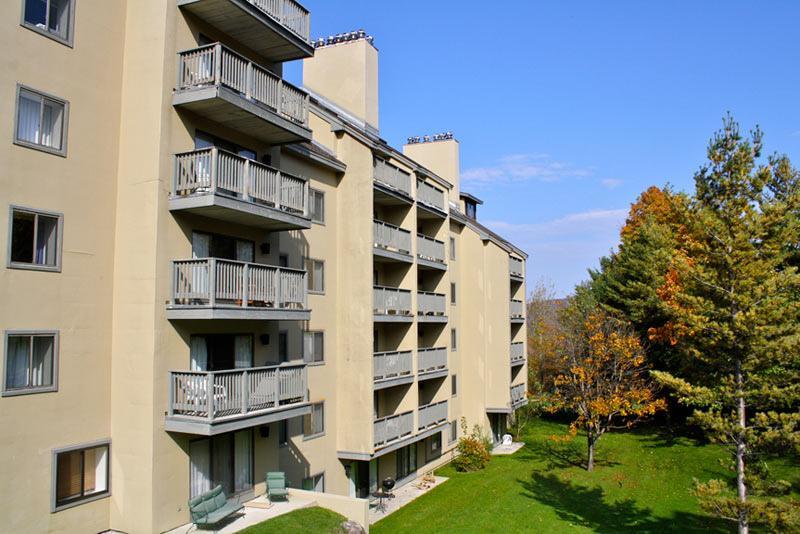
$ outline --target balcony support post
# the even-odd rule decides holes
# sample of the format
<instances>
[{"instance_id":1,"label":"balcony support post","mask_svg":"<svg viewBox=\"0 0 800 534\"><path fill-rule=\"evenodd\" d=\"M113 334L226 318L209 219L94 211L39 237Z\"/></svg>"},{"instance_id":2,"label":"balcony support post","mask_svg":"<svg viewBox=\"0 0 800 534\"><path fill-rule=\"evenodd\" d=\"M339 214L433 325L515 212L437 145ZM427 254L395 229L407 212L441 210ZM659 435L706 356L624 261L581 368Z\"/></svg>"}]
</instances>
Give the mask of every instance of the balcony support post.
<instances>
[{"instance_id":1,"label":"balcony support post","mask_svg":"<svg viewBox=\"0 0 800 534\"><path fill-rule=\"evenodd\" d=\"M209 288L208 286L209 298L209 306L213 308L216 306L216 282L217 266L215 257L208 260L209 271L208 280Z\"/></svg>"},{"instance_id":2,"label":"balcony support post","mask_svg":"<svg viewBox=\"0 0 800 534\"><path fill-rule=\"evenodd\" d=\"M245 415L248 411L248 399L249 395L248 380L248 372L244 371L241 376L241 392L242 396L241 403L241 413Z\"/></svg>"},{"instance_id":3,"label":"balcony support post","mask_svg":"<svg viewBox=\"0 0 800 534\"><path fill-rule=\"evenodd\" d=\"M248 308L249 302L249 291L250 281L249 264L244 264L242 272L242 308Z\"/></svg>"},{"instance_id":4,"label":"balcony support post","mask_svg":"<svg viewBox=\"0 0 800 534\"><path fill-rule=\"evenodd\" d=\"M211 372L206 375L206 400L207 416L209 423L213 422L215 409L214 394L214 376Z\"/></svg>"},{"instance_id":5,"label":"balcony support post","mask_svg":"<svg viewBox=\"0 0 800 534\"><path fill-rule=\"evenodd\" d=\"M214 48L214 81L215 85L220 85L222 77L221 75L222 69L222 45L219 43L217 43Z\"/></svg>"}]
</instances>

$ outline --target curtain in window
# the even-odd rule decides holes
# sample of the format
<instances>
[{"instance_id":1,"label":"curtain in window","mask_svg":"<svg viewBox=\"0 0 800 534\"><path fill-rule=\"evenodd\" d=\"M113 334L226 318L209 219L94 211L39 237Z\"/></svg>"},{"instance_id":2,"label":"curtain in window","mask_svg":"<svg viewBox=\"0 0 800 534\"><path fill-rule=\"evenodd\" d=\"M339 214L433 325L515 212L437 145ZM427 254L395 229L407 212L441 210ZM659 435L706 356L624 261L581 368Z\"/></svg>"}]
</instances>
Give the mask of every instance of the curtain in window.
<instances>
[{"instance_id":1,"label":"curtain in window","mask_svg":"<svg viewBox=\"0 0 800 534\"><path fill-rule=\"evenodd\" d=\"M57 149L62 149L62 136L63 114L64 109L62 105L45 99L43 102L43 107L40 144Z\"/></svg>"},{"instance_id":2,"label":"curtain in window","mask_svg":"<svg viewBox=\"0 0 800 534\"><path fill-rule=\"evenodd\" d=\"M252 488L252 435L251 431L247 430L239 432L234 435L234 446L235 452L234 457L235 491L239 492L248 490Z\"/></svg>"},{"instance_id":3,"label":"curtain in window","mask_svg":"<svg viewBox=\"0 0 800 534\"><path fill-rule=\"evenodd\" d=\"M252 340L251 336L242 335L240 336L236 336L235 341L235 364L236 368L247 368L252 367L252 354L253 356Z\"/></svg>"},{"instance_id":4,"label":"curtain in window","mask_svg":"<svg viewBox=\"0 0 800 534\"><path fill-rule=\"evenodd\" d=\"M193 293L210 296L209 278L210 276L209 270L210 264L195 264L191 270L191 289ZM192 259L201 259L208 258L210 254L210 248L211 236L207 234L195 232L192 235Z\"/></svg>"},{"instance_id":5,"label":"curtain in window","mask_svg":"<svg viewBox=\"0 0 800 534\"><path fill-rule=\"evenodd\" d=\"M53 361L54 339L50 337L33 337L33 349L31 369L31 382L30 386L39 387L52 385L53 381Z\"/></svg>"},{"instance_id":6,"label":"curtain in window","mask_svg":"<svg viewBox=\"0 0 800 534\"><path fill-rule=\"evenodd\" d=\"M211 469L210 446L210 440L206 439L192 442L190 445L190 497L193 498L211 489Z\"/></svg>"},{"instance_id":7,"label":"curtain in window","mask_svg":"<svg viewBox=\"0 0 800 534\"><path fill-rule=\"evenodd\" d=\"M39 144L40 142L40 113L41 99L39 96L24 90L20 90L18 106L18 114L17 137L19 140Z\"/></svg>"},{"instance_id":8,"label":"curtain in window","mask_svg":"<svg viewBox=\"0 0 800 534\"><path fill-rule=\"evenodd\" d=\"M313 362L314 348L314 332L304 332L303 337L304 344L303 351L303 355L305 363Z\"/></svg>"},{"instance_id":9,"label":"curtain in window","mask_svg":"<svg viewBox=\"0 0 800 534\"><path fill-rule=\"evenodd\" d=\"M192 336L190 344L191 371L207 371L208 367L208 351L206 338L201 336Z\"/></svg>"},{"instance_id":10,"label":"curtain in window","mask_svg":"<svg viewBox=\"0 0 800 534\"><path fill-rule=\"evenodd\" d=\"M49 25L49 30L64 39L66 39L68 30L69 20L69 8L70 0L50 0Z\"/></svg>"},{"instance_id":11,"label":"curtain in window","mask_svg":"<svg viewBox=\"0 0 800 534\"><path fill-rule=\"evenodd\" d=\"M233 492L233 462L231 461L234 453L231 436L230 434L213 437L211 461L212 478L214 485L221 484L226 494L230 496Z\"/></svg>"},{"instance_id":12,"label":"curtain in window","mask_svg":"<svg viewBox=\"0 0 800 534\"><path fill-rule=\"evenodd\" d=\"M236 258L238 261L249 262L254 262L253 253L253 242L247 241L237 240L236 245Z\"/></svg>"},{"instance_id":13,"label":"curtain in window","mask_svg":"<svg viewBox=\"0 0 800 534\"><path fill-rule=\"evenodd\" d=\"M38 215L36 246L36 254L35 263L41 265L56 266L57 235L58 221L56 218Z\"/></svg>"},{"instance_id":14,"label":"curtain in window","mask_svg":"<svg viewBox=\"0 0 800 534\"><path fill-rule=\"evenodd\" d=\"M6 387L9 389L28 387L28 371L31 337L11 336L8 338L6 380Z\"/></svg>"},{"instance_id":15,"label":"curtain in window","mask_svg":"<svg viewBox=\"0 0 800 534\"><path fill-rule=\"evenodd\" d=\"M57 457L57 473L56 494L57 502L61 502L81 495L82 469L82 451L78 450L64 453L59 453Z\"/></svg>"},{"instance_id":16,"label":"curtain in window","mask_svg":"<svg viewBox=\"0 0 800 534\"><path fill-rule=\"evenodd\" d=\"M194 259L209 258L211 237L209 234L194 232L192 235L192 256Z\"/></svg>"}]
</instances>

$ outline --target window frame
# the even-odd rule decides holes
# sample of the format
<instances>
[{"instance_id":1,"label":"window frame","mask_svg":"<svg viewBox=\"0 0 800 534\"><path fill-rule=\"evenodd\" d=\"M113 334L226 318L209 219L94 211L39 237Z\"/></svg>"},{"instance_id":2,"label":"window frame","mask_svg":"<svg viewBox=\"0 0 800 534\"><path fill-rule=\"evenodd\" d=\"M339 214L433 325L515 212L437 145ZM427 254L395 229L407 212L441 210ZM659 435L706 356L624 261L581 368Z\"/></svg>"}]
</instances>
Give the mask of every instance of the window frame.
<instances>
[{"instance_id":1,"label":"window frame","mask_svg":"<svg viewBox=\"0 0 800 534\"><path fill-rule=\"evenodd\" d=\"M305 441L321 437L325 435L325 401L311 403L311 412L303 416L303 440ZM306 417L310 418L310 426L313 426L314 407L321 406L322 420L320 431L312 434L306 434Z\"/></svg>"},{"instance_id":2,"label":"window frame","mask_svg":"<svg viewBox=\"0 0 800 534\"><path fill-rule=\"evenodd\" d=\"M2 389L0 392L0 397L9 397L45 393L58 392L59 383L60 337L59 330L44 330L5 330L3 342L3 362ZM7 388L8 350L9 337L25 337L23 336L36 337L53 337L53 361L52 365L53 383L48 386L11 389Z\"/></svg>"},{"instance_id":3,"label":"window frame","mask_svg":"<svg viewBox=\"0 0 800 534\"><path fill-rule=\"evenodd\" d=\"M451 235L449 239L450 239L450 260L455 262L456 258L456 237Z\"/></svg>"},{"instance_id":4,"label":"window frame","mask_svg":"<svg viewBox=\"0 0 800 534\"><path fill-rule=\"evenodd\" d=\"M324 493L326 485L325 478L325 471L322 471L302 478L299 489L316 493ZM312 482L311 487L317 487L313 480L320 477L322 484L322 488L321 492L317 492L315 489L307 490L303 488L305 481L309 480Z\"/></svg>"},{"instance_id":5,"label":"window frame","mask_svg":"<svg viewBox=\"0 0 800 534\"><path fill-rule=\"evenodd\" d=\"M310 257L304 257L303 266L306 271L308 279L307 283L307 290L309 294L318 295L325 295L325 260L318 259ZM310 289L308 285L312 283L314 275L314 262L320 263L322 266L322 289ZM308 268L308 262L312 262L311 269Z\"/></svg>"},{"instance_id":6,"label":"window frame","mask_svg":"<svg viewBox=\"0 0 800 534\"><path fill-rule=\"evenodd\" d=\"M76 8L77 0L68 0L69 4L69 20L67 24L67 37L65 38L53 33L47 29L43 29L25 20L26 4L28 0L22 0L20 20L20 25L25 28L74 49L74 34L76 14ZM50 4L50 0L47 0L46 12L49 13Z\"/></svg>"},{"instance_id":7,"label":"window frame","mask_svg":"<svg viewBox=\"0 0 800 534\"><path fill-rule=\"evenodd\" d=\"M55 513L67 509L110 497L112 493L111 460L112 449L111 438L62 448L53 449L51 456L51 513ZM85 497L71 500L70 502L64 503L59 505L57 499L58 461L58 456L61 454L103 447L107 447L106 470L106 490L102 492Z\"/></svg>"},{"instance_id":8,"label":"window frame","mask_svg":"<svg viewBox=\"0 0 800 534\"><path fill-rule=\"evenodd\" d=\"M455 328L451 328L451 332L450 347L451 352L457 352L458 348L458 338L457 329Z\"/></svg>"},{"instance_id":9,"label":"window frame","mask_svg":"<svg viewBox=\"0 0 800 534\"><path fill-rule=\"evenodd\" d=\"M283 448L288 447L290 438L289 435L289 421L285 419L278 422L277 436L278 446L279 448Z\"/></svg>"},{"instance_id":10,"label":"window frame","mask_svg":"<svg viewBox=\"0 0 800 534\"><path fill-rule=\"evenodd\" d=\"M457 285L455 282L451 282L450 285L450 302L451 306L456 306L457 304Z\"/></svg>"},{"instance_id":11,"label":"window frame","mask_svg":"<svg viewBox=\"0 0 800 534\"><path fill-rule=\"evenodd\" d=\"M325 356L326 352L325 331L323 330L303 330L303 362L308 366L323 365L327 361ZM315 337L318 335L321 336L322 359L318 360L309 359L305 353L306 343L306 335L310 335L309 334Z\"/></svg>"},{"instance_id":12,"label":"window frame","mask_svg":"<svg viewBox=\"0 0 800 534\"><path fill-rule=\"evenodd\" d=\"M326 211L325 192L319 189L309 187L309 216L312 222L321 225L325 225L326 221ZM313 205L313 198L315 194L319 194L322 199L322 219L315 218L314 214Z\"/></svg>"},{"instance_id":13,"label":"window frame","mask_svg":"<svg viewBox=\"0 0 800 534\"><path fill-rule=\"evenodd\" d=\"M448 445L458 441L458 421L453 419L450 423L450 431L448 437Z\"/></svg>"},{"instance_id":14,"label":"window frame","mask_svg":"<svg viewBox=\"0 0 800 534\"><path fill-rule=\"evenodd\" d=\"M457 374L452 374L451 377L451 398L456 398L458 395L458 383Z\"/></svg>"},{"instance_id":15,"label":"window frame","mask_svg":"<svg viewBox=\"0 0 800 534\"><path fill-rule=\"evenodd\" d=\"M9 205L6 267L9 269L29 270L60 273L62 269L63 235L64 217L62 213L26 207L21 205L11 204ZM36 217L41 216L49 217L57 219L56 240L57 238L56 262L54 266L31 263L16 262L12 260L13 223L15 211L31 214ZM34 241L38 237L34 230ZM34 251L36 247L34 242Z\"/></svg>"},{"instance_id":16,"label":"window frame","mask_svg":"<svg viewBox=\"0 0 800 534\"><path fill-rule=\"evenodd\" d=\"M70 102L65 99L45 92L20 83L16 84L14 119L13 144L19 146L67 158L67 152ZM64 106L61 136L61 148L57 149L55 148L21 139L18 137L20 113L20 97L23 90L60 104ZM40 111L40 129L41 127L41 109Z\"/></svg>"}]
</instances>

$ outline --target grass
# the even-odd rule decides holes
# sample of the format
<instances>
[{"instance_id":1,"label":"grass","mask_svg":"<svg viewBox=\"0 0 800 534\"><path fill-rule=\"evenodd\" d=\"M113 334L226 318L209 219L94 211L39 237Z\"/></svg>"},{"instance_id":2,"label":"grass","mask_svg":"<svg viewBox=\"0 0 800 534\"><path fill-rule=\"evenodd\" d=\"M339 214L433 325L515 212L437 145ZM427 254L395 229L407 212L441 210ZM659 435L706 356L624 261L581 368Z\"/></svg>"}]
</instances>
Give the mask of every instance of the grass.
<instances>
[{"instance_id":1,"label":"grass","mask_svg":"<svg viewBox=\"0 0 800 534\"><path fill-rule=\"evenodd\" d=\"M566 425L548 421L537 421L529 426L525 447L514 455L494 457L484 472L459 473L449 466L436 473L451 479L374 525L371 531L375 534L402 532L596 532L604 533L641 532L731 532L732 525L703 515L690 491L693 479L729 478L729 474L718 462L725 455L720 447L699 444L690 439L666 437L651 430L607 434L598 443L596 471L590 473L585 470L585 441L578 438L566 444L555 444L548 436L566 434Z\"/></svg>"},{"instance_id":2,"label":"grass","mask_svg":"<svg viewBox=\"0 0 800 534\"><path fill-rule=\"evenodd\" d=\"M282 534L295 532L307 534L328 534L336 531L341 524L346 518L325 508L317 507L311 507L294 511L242 530L239 534L261 534L278 533Z\"/></svg>"}]
</instances>

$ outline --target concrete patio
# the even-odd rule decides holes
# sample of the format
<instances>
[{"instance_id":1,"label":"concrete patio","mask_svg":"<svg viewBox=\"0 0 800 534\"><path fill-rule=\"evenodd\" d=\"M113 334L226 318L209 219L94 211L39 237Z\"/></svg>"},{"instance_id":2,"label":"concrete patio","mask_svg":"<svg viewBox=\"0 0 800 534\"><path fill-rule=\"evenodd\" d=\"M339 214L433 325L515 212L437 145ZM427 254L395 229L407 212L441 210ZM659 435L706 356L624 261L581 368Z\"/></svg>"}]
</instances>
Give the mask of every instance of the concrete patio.
<instances>
[{"instance_id":1,"label":"concrete patio","mask_svg":"<svg viewBox=\"0 0 800 534\"><path fill-rule=\"evenodd\" d=\"M491 452L492 455L510 455L515 453L522 448L525 444L521 442L514 442L510 444L499 444L494 447Z\"/></svg>"},{"instance_id":2,"label":"concrete patio","mask_svg":"<svg viewBox=\"0 0 800 534\"><path fill-rule=\"evenodd\" d=\"M378 510L378 500L370 504L369 515L369 523L373 524L396 511L449 479L445 477L435 476L433 482L428 483L423 480L424 477L420 477L398 489L393 492L394 496L393 498L383 500L384 510Z\"/></svg>"}]
</instances>

